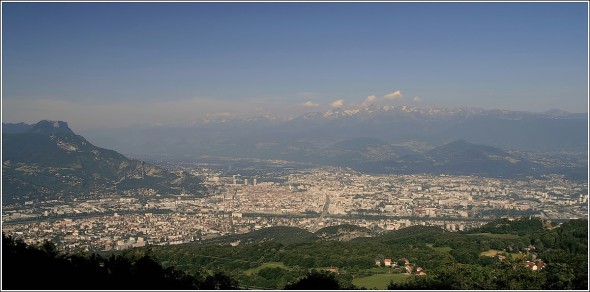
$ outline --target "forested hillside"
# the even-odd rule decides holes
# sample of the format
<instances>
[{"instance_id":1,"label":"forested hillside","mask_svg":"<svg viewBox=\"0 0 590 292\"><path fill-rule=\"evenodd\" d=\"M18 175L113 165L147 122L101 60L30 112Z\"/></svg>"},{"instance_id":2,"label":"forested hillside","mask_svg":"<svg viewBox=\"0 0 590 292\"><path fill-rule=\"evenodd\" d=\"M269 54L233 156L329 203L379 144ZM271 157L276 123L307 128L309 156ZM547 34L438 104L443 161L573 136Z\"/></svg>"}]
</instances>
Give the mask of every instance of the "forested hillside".
<instances>
[{"instance_id":1,"label":"forested hillside","mask_svg":"<svg viewBox=\"0 0 590 292\"><path fill-rule=\"evenodd\" d=\"M241 288L304 289L312 284L329 289L389 288L399 289L588 289L588 220L570 220L560 225L538 219L499 219L478 229L461 232L448 232L434 226L414 226L372 237L361 237L342 242L338 237L331 241L308 232L306 237L292 242L273 238L286 239L286 233L293 233L292 228L274 228L249 234L231 236L231 242L219 239L188 244L130 249L112 254L59 254L50 242L38 247L31 247L9 237L3 237L3 288L13 289L82 289L90 287L94 289L158 289L226 289ZM40 281L18 282L16 275L24 275ZM336 228L317 231L323 234ZM86 283L97 283L93 287Z\"/></svg>"}]
</instances>

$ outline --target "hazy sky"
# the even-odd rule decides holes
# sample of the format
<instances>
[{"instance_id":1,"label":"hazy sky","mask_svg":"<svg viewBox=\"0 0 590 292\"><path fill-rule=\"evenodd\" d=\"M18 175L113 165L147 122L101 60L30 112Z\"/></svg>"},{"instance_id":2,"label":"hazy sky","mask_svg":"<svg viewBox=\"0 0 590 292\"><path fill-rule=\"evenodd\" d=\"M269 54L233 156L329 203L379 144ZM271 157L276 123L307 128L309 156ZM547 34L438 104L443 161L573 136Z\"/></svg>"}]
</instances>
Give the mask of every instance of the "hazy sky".
<instances>
[{"instance_id":1,"label":"hazy sky","mask_svg":"<svg viewBox=\"0 0 590 292\"><path fill-rule=\"evenodd\" d=\"M35 122L42 119L66 120L75 128L112 127L136 124L170 124L185 123L208 116L235 114L265 114L286 115L371 104L496 108L514 110L544 111L555 108L575 112L588 112L588 3L212 3L10 3L2 2L2 59L2 122Z\"/></svg>"}]
</instances>

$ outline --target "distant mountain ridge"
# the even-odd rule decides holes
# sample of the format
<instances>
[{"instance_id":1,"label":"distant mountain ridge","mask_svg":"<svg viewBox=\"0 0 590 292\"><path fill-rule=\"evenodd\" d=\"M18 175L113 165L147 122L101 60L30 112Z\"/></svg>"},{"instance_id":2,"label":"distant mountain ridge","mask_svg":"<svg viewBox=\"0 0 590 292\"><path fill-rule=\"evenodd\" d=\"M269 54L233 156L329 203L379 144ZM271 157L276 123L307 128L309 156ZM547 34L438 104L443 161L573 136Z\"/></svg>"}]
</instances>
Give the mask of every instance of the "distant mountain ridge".
<instances>
[{"instance_id":1,"label":"distant mountain ridge","mask_svg":"<svg viewBox=\"0 0 590 292\"><path fill-rule=\"evenodd\" d=\"M506 177L543 174L548 172L562 174L578 179L587 178L588 120L587 114L572 113L556 110L540 113L500 110L488 110L473 108L436 108L424 109L405 106L378 106L372 105L322 112L311 112L292 119L263 116L245 119L233 117L209 118L184 126L169 126L96 130L85 133L85 137L97 145L125 153L144 156L159 155L184 159L188 158L197 159L202 156L219 157L272 159L348 167L363 171L378 173L428 173L471 174ZM25 124L4 124L7 133L27 129ZM559 162L564 152L567 156L567 164ZM558 155L548 160L545 154ZM462 144L450 143L454 141L469 141ZM523 152L533 153L523 156Z\"/></svg>"},{"instance_id":2,"label":"distant mountain ridge","mask_svg":"<svg viewBox=\"0 0 590 292\"><path fill-rule=\"evenodd\" d=\"M405 156L395 161L387 161L379 165L385 168L392 168L403 173L417 173L417 172L441 174L478 175L494 177L506 177L536 175L541 174L543 166L531 162L524 158L508 153L501 149L489 146L470 143L464 140L458 140L436 147L422 154L417 154Z\"/></svg>"},{"instance_id":3,"label":"distant mountain ridge","mask_svg":"<svg viewBox=\"0 0 590 292\"><path fill-rule=\"evenodd\" d=\"M290 119L284 119L268 116L244 119L240 118L205 119L183 126L151 127L87 131L84 135L99 145L125 153L142 154L165 154L181 156L209 155L288 159L347 140L362 137L376 139L395 145L411 142L424 144L433 147L461 139L477 144L501 148L553 152L588 152L588 114L570 113L556 110L540 113L499 110L486 110L474 108L437 108L423 109L405 106L369 106L320 112L312 112Z\"/></svg>"},{"instance_id":4,"label":"distant mountain ridge","mask_svg":"<svg viewBox=\"0 0 590 292\"><path fill-rule=\"evenodd\" d=\"M166 193L177 193L183 191L198 193L202 188L200 179L184 173L173 173L159 167L136 160L129 159L114 151L94 146L83 137L74 133L64 121L41 121L29 126L20 125L2 134L3 168L2 182L3 186L3 200L9 202L27 199L31 200L41 196L62 198L88 195L93 192L109 193L143 188L156 190Z\"/></svg>"}]
</instances>

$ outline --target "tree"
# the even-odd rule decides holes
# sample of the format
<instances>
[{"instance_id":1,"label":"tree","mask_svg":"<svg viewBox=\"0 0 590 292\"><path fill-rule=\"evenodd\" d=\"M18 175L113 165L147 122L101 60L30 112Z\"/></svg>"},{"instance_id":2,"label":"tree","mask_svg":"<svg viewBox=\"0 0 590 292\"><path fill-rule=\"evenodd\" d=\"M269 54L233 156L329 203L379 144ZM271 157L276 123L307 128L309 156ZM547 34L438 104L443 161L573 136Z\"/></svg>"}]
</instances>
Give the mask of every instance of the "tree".
<instances>
[{"instance_id":1,"label":"tree","mask_svg":"<svg viewBox=\"0 0 590 292\"><path fill-rule=\"evenodd\" d=\"M202 281L198 276L194 277L172 267L165 268L152 257L149 250L145 253L128 256L112 255L107 259L95 254L59 254L53 243L47 241L38 246L30 246L3 233L2 245L2 259L3 269L2 273L3 287L7 289L60 290L83 290L88 289L111 290L141 290L152 289L163 290L170 289L174 290L189 289L238 289L237 281L222 273L216 273ZM27 281L20 281L24 275Z\"/></svg>"},{"instance_id":2,"label":"tree","mask_svg":"<svg viewBox=\"0 0 590 292\"><path fill-rule=\"evenodd\" d=\"M569 290L574 289L573 281L575 277L573 269L569 265L562 263L551 263L553 264L548 264L544 270L547 280L545 289L556 290Z\"/></svg>"},{"instance_id":3,"label":"tree","mask_svg":"<svg viewBox=\"0 0 590 292\"><path fill-rule=\"evenodd\" d=\"M238 289L238 283L232 278L221 272L217 272L213 275L210 275L206 277L205 281L201 284L200 289L213 290L211 289L220 290L233 290Z\"/></svg>"},{"instance_id":4,"label":"tree","mask_svg":"<svg viewBox=\"0 0 590 292\"><path fill-rule=\"evenodd\" d=\"M56 246L53 242L46 240L41 244L41 250L45 252L48 256L52 257L56 257L59 253Z\"/></svg>"},{"instance_id":5,"label":"tree","mask_svg":"<svg viewBox=\"0 0 590 292\"><path fill-rule=\"evenodd\" d=\"M333 273L329 273L324 271L320 272L313 270L313 271L301 279L294 283L286 285L284 288L286 290L337 290L342 289L338 281Z\"/></svg>"}]
</instances>

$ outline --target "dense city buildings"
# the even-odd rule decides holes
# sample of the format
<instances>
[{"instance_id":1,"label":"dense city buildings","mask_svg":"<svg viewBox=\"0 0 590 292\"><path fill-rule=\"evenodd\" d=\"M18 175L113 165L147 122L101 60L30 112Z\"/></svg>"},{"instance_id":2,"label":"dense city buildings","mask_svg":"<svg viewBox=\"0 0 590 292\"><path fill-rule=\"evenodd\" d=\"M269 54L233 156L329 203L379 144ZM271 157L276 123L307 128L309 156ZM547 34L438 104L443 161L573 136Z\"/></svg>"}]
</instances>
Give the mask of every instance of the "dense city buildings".
<instances>
[{"instance_id":1,"label":"dense city buildings","mask_svg":"<svg viewBox=\"0 0 590 292\"><path fill-rule=\"evenodd\" d=\"M588 218L588 182L569 181L557 175L540 178L509 179L442 175L376 175L360 173L347 168L328 167L291 169L275 173L269 171L261 175L243 176L233 170L215 170L201 164L181 168L203 178L207 187L207 193L192 194L190 189L177 197L146 189L115 196L111 193L97 194L88 198L69 201L29 201L22 205L3 205L3 232L24 239L28 244L50 239L64 250L110 251L153 244L159 245L192 242L230 234L238 234L273 226L294 226L313 231L323 227L342 224L352 224L378 231L393 230L414 225L435 225L450 231L460 231L475 227L497 218L515 216L532 216L556 221L575 218Z\"/></svg>"}]
</instances>

